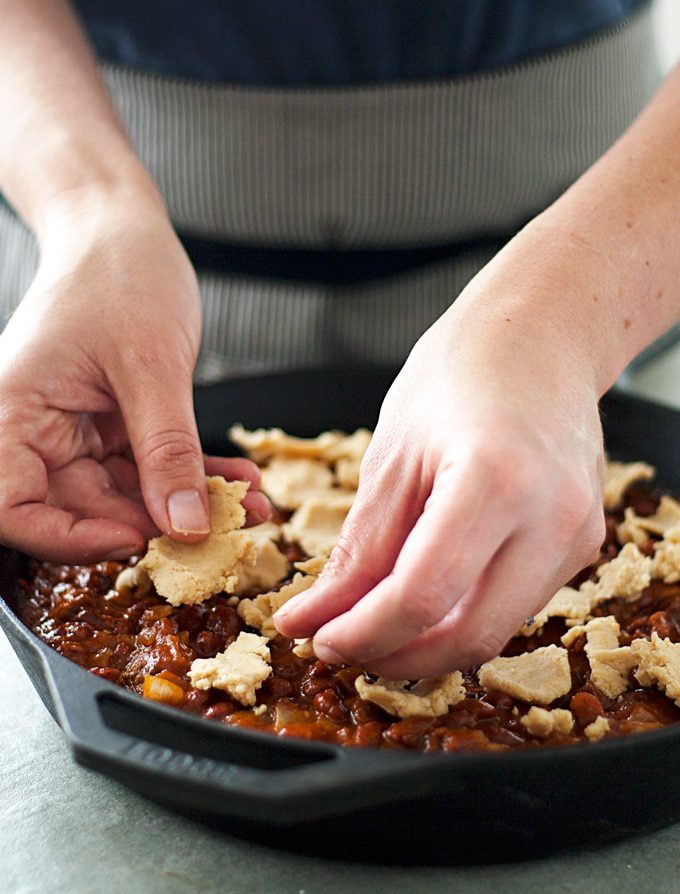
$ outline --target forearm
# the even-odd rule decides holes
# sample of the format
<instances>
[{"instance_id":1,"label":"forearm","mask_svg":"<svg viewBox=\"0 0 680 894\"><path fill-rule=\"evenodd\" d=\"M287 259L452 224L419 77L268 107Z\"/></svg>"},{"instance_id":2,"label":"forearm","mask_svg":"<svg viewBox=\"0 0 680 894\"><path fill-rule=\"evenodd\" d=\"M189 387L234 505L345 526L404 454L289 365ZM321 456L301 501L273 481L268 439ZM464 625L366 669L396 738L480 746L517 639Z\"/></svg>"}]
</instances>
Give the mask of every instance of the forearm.
<instances>
[{"instance_id":1,"label":"forearm","mask_svg":"<svg viewBox=\"0 0 680 894\"><path fill-rule=\"evenodd\" d=\"M680 67L672 73L646 109L615 145L551 206L520 233L480 275L491 287L473 290L451 313L463 317L467 326L478 327L499 345L525 344L525 348L546 352L546 363L568 351L591 377L599 394L610 386L627 363L645 346L680 317L680 73ZM488 301L480 301L480 294L488 294Z\"/></svg>"},{"instance_id":2,"label":"forearm","mask_svg":"<svg viewBox=\"0 0 680 894\"><path fill-rule=\"evenodd\" d=\"M50 209L63 197L73 195L87 196L137 192L155 202L159 201L150 177L137 159L112 106L98 72L95 61L70 5L66 0L0 0L0 114L4 123L0 133L0 188L29 225L39 233L47 224Z\"/></svg>"}]
</instances>

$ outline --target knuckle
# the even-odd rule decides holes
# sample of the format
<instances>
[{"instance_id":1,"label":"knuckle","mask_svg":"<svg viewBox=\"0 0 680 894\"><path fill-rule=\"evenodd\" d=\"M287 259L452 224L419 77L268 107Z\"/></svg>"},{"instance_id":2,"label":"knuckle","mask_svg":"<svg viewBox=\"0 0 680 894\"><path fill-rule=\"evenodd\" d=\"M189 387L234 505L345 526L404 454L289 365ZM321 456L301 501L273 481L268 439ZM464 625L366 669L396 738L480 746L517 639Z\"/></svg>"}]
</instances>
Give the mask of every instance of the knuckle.
<instances>
[{"instance_id":1,"label":"knuckle","mask_svg":"<svg viewBox=\"0 0 680 894\"><path fill-rule=\"evenodd\" d=\"M527 499L527 495L535 492L535 470L525 450L517 446L509 446L500 451L495 448L487 448L479 458L481 465L481 470L487 491L499 502L511 505L518 505Z\"/></svg>"},{"instance_id":2,"label":"knuckle","mask_svg":"<svg viewBox=\"0 0 680 894\"><path fill-rule=\"evenodd\" d=\"M431 586L421 590L410 587L404 588L396 603L396 609L403 624L411 629L421 632L433 627L443 619L449 608L447 592Z\"/></svg>"},{"instance_id":3,"label":"knuckle","mask_svg":"<svg viewBox=\"0 0 680 894\"><path fill-rule=\"evenodd\" d=\"M353 537L342 535L333 548L322 572L324 578L334 576L352 574L364 590L368 591L374 588L380 581L380 576L372 571L371 564L362 561L362 550L359 542L355 541Z\"/></svg>"},{"instance_id":4,"label":"knuckle","mask_svg":"<svg viewBox=\"0 0 680 894\"><path fill-rule=\"evenodd\" d=\"M579 540L577 549L578 557L580 563L589 563L593 561L593 557L597 554L606 536L606 524L603 512L597 512L587 526Z\"/></svg>"},{"instance_id":5,"label":"knuckle","mask_svg":"<svg viewBox=\"0 0 680 894\"><path fill-rule=\"evenodd\" d=\"M187 431L169 429L156 432L143 443L140 452L139 461L145 465L148 471L168 473L185 469L189 466L195 466L202 462L202 453L196 439Z\"/></svg>"},{"instance_id":6,"label":"knuckle","mask_svg":"<svg viewBox=\"0 0 680 894\"><path fill-rule=\"evenodd\" d=\"M572 541L578 537L582 540L584 528L600 527L589 523L593 515L593 491L580 481L565 485L554 507L557 535L565 542Z\"/></svg>"}]
</instances>

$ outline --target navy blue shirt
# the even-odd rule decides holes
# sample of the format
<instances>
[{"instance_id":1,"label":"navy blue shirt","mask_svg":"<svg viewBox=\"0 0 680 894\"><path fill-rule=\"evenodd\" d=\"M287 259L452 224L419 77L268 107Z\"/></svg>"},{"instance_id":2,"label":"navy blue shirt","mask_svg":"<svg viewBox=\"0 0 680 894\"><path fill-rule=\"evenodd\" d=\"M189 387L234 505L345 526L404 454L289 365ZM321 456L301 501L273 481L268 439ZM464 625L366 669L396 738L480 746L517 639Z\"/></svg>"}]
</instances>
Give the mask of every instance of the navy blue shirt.
<instances>
[{"instance_id":1,"label":"navy blue shirt","mask_svg":"<svg viewBox=\"0 0 680 894\"><path fill-rule=\"evenodd\" d=\"M179 76L208 82L291 87L395 82L443 78L501 68L581 40L616 25L648 0L75 0L75 6L100 58L144 71Z\"/></svg>"}]
</instances>

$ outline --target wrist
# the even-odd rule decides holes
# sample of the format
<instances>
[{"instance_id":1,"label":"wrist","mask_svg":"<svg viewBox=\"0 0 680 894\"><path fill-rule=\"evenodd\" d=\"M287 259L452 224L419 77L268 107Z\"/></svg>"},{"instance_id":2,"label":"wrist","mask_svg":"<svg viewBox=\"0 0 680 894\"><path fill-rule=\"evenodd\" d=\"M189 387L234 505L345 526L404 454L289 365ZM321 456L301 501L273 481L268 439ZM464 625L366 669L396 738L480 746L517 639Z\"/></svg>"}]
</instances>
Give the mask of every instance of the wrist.
<instances>
[{"instance_id":1,"label":"wrist","mask_svg":"<svg viewBox=\"0 0 680 894\"><path fill-rule=\"evenodd\" d=\"M589 380L599 396L610 387L624 368L651 338L639 320L641 310L636 276L630 264L612 259L608 251L606 235L601 233L585 236L551 208L529 224L493 259L464 292L460 308L468 318L472 312L479 317L478 324L496 344L506 344L518 361L520 355L545 366L545 370L556 369L562 374L571 367L581 380Z\"/></svg>"},{"instance_id":2,"label":"wrist","mask_svg":"<svg viewBox=\"0 0 680 894\"><path fill-rule=\"evenodd\" d=\"M82 234L102 226L109 230L119 222L124 225L127 221L137 222L148 219L165 220L170 227L162 197L150 176L136 159L131 159L115 172L99 172L96 176L86 177L76 183L71 183L54 190L41 201L34 210L31 222L42 250L48 245L65 238L81 238Z\"/></svg>"}]
</instances>

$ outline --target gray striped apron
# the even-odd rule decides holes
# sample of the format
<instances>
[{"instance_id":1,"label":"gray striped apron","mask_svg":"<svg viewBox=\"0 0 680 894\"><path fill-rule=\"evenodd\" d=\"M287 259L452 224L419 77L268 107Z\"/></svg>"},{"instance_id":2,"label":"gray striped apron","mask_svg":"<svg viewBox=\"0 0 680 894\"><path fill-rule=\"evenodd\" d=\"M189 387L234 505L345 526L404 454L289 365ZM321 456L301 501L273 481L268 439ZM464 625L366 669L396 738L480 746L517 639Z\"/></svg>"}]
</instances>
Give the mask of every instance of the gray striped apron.
<instances>
[{"instance_id":1,"label":"gray striped apron","mask_svg":"<svg viewBox=\"0 0 680 894\"><path fill-rule=\"evenodd\" d=\"M226 245L250 261L226 270L207 259L198 270L205 326L195 378L203 382L290 368L402 362L417 337L447 308L470 278L524 222L551 202L618 137L645 104L659 81L649 6L615 28L570 47L503 70L441 81L344 88L278 89L207 85L107 66L103 71L111 96L139 154L160 187L177 230L200 247ZM31 281L38 257L33 237L8 209L0 206L0 312L6 320ZM320 252L349 260L342 275L327 282L306 274L305 257ZM371 249L396 259L393 269L379 275L351 276L352 260ZM286 276L272 275L268 258L285 248L294 250ZM430 255L418 247L444 246Z\"/></svg>"}]
</instances>

